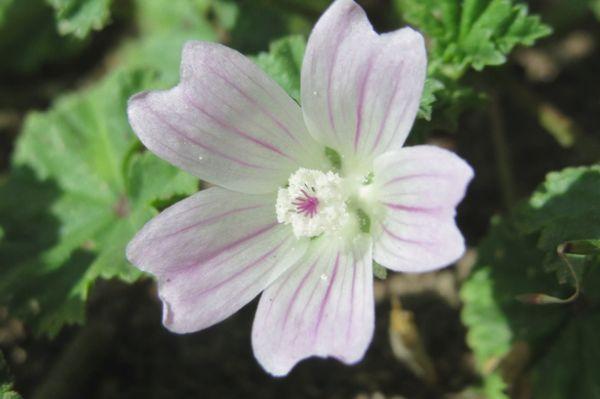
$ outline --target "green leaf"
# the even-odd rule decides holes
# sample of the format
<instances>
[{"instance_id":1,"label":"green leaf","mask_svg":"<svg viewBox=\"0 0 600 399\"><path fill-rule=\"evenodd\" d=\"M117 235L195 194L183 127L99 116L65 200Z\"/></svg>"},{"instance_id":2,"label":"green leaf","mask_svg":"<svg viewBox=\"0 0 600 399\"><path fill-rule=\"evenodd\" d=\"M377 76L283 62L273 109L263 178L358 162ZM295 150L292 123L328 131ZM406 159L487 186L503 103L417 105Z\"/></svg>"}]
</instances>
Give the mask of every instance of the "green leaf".
<instances>
[{"instance_id":1,"label":"green leaf","mask_svg":"<svg viewBox=\"0 0 600 399\"><path fill-rule=\"evenodd\" d=\"M130 282L140 277L140 272L128 264L125 258L125 246L144 223L157 213L151 204L157 200L194 192L198 181L148 153L135 152L139 145L128 124L125 112L127 99L133 94L155 84L154 74L134 70L117 72L92 89L60 98L48 112L29 114L16 146L11 179L0 187L0 224L5 228L6 236L0 244L0 257L8 265L0 270L0 302L9 304L10 310L28 319L36 333L56 334L64 323L82 322L84 314L84 303L96 278L117 278Z\"/></svg>"},{"instance_id":2,"label":"green leaf","mask_svg":"<svg viewBox=\"0 0 600 399\"><path fill-rule=\"evenodd\" d=\"M12 386L12 378L9 372L8 367L5 360L2 352L0 352L0 399L21 399L20 395L13 391Z\"/></svg>"},{"instance_id":3,"label":"green leaf","mask_svg":"<svg viewBox=\"0 0 600 399\"><path fill-rule=\"evenodd\" d=\"M489 234L480 246L478 262L472 274L462 287L461 296L464 302L462 317L468 329L467 340L474 352L478 367L484 376L484 381L498 378L500 374L514 374L515 366L508 361L520 344L528 348L529 355L521 359L521 370L531 370L531 382L535 398L596 397L600 391L600 382L587 370L600 360L600 347L595 332L600 328L600 296L597 288L600 284L600 258L597 253L600 231L597 214L600 203L600 166L569 168L549 175L545 183L513 213L503 219L496 218ZM573 304L530 305L519 302L517 296L527 293L539 293L550 297L565 298L574 292L571 287L559 284L554 274L547 270L565 269L564 262L557 253L557 247L562 244L569 259L580 266L581 293ZM518 378L527 385L527 375L522 375L505 382L507 386L513 385Z\"/></svg>"},{"instance_id":4,"label":"green leaf","mask_svg":"<svg viewBox=\"0 0 600 399\"><path fill-rule=\"evenodd\" d=\"M589 6L595 15L597 19L600 19L600 0L589 0Z\"/></svg>"},{"instance_id":5,"label":"green leaf","mask_svg":"<svg viewBox=\"0 0 600 399\"><path fill-rule=\"evenodd\" d=\"M511 0L395 0L395 5L405 20L424 32L430 40L430 61L432 68L453 79L460 78L469 67L480 70L489 65L499 65L505 62L507 54L517 45L531 45L538 39L551 33L551 29L543 23L537 15L529 15L526 5L517 3Z\"/></svg>"},{"instance_id":6,"label":"green leaf","mask_svg":"<svg viewBox=\"0 0 600 399\"><path fill-rule=\"evenodd\" d=\"M571 398L600 398L600 381L598 377L597 366L600 359L600 342L598 338L598 332L600 328L600 313L596 312L580 319L572 320L561 329L551 346L537 364L532 373L533 393L534 398L554 399Z\"/></svg>"},{"instance_id":7,"label":"green leaf","mask_svg":"<svg viewBox=\"0 0 600 399\"><path fill-rule=\"evenodd\" d=\"M298 102L300 102L300 84L302 63L306 44L306 40L301 36L291 36L272 42L267 53L261 53L255 57L256 63L282 87L285 89L288 94Z\"/></svg>"},{"instance_id":8,"label":"green leaf","mask_svg":"<svg viewBox=\"0 0 600 399\"><path fill-rule=\"evenodd\" d=\"M373 261L373 275L377 278L381 280L385 280L387 278L388 272L387 268L384 267L376 262Z\"/></svg>"},{"instance_id":9,"label":"green leaf","mask_svg":"<svg viewBox=\"0 0 600 399\"><path fill-rule=\"evenodd\" d=\"M312 13L321 6L314 1L286 0L275 1L269 0L255 0L251 2L243 1L227 1L227 3L235 3L237 7L237 17L233 26L228 33L229 45L244 53L251 54L265 50L265 43L271 43L277 39L291 34L296 35L308 36L320 12Z\"/></svg>"},{"instance_id":10,"label":"green leaf","mask_svg":"<svg viewBox=\"0 0 600 399\"><path fill-rule=\"evenodd\" d=\"M47 0L50 5L54 8L59 32L63 35L72 35L80 39L86 38L92 30L100 30L108 23L110 15L110 8L112 0Z\"/></svg>"},{"instance_id":11,"label":"green leaf","mask_svg":"<svg viewBox=\"0 0 600 399\"><path fill-rule=\"evenodd\" d=\"M545 182L532 196L525 206L521 207L516 219L520 229L526 233L539 232L537 247L546 253L544 264L547 270L553 270L557 272L561 281L569 280L568 273L562 260L556 256L557 247L564 242L578 240L588 240L600 238L600 166L568 168L560 172L549 173ZM585 268L586 259L593 262L593 258L584 258L581 267Z\"/></svg>"},{"instance_id":12,"label":"green leaf","mask_svg":"<svg viewBox=\"0 0 600 399\"><path fill-rule=\"evenodd\" d=\"M538 16L528 14L527 7L512 0L394 0L394 5L404 20L424 33L428 39L429 64L428 75L418 116L421 121L433 121L429 124L419 123L416 127L418 137L429 131L439 128L447 130L455 130L458 116L466 109L480 103L480 97L460 80L469 69L481 70L486 66L503 64L511 50L518 45L532 45L536 40L549 34L552 30L540 21Z\"/></svg>"},{"instance_id":13,"label":"green leaf","mask_svg":"<svg viewBox=\"0 0 600 399\"><path fill-rule=\"evenodd\" d=\"M433 77L428 77L425 82L423 93L421 98L419 111L418 113L418 117L429 121L431 120L432 108L433 104L436 100L436 93L440 92L445 87L443 83L439 80Z\"/></svg>"},{"instance_id":14,"label":"green leaf","mask_svg":"<svg viewBox=\"0 0 600 399\"><path fill-rule=\"evenodd\" d=\"M136 22L141 35L139 39L131 40L124 44L116 56L120 63L132 68L150 69L158 74L155 84L154 89L171 87L178 82L182 50L185 42L193 40L213 41L217 39L216 33L208 20L209 9L207 0L182 1L156 0L150 1L136 0Z\"/></svg>"},{"instance_id":15,"label":"green leaf","mask_svg":"<svg viewBox=\"0 0 600 399\"><path fill-rule=\"evenodd\" d=\"M52 9L42 0L1 0L0 5L0 54L2 54L2 61L0 65L0 71L15 74L26 74L34 72L44 65L65 63L82 50L87 43L70 37L66 38L61 36L57 32Z\"/></svg>"}]
</instances>

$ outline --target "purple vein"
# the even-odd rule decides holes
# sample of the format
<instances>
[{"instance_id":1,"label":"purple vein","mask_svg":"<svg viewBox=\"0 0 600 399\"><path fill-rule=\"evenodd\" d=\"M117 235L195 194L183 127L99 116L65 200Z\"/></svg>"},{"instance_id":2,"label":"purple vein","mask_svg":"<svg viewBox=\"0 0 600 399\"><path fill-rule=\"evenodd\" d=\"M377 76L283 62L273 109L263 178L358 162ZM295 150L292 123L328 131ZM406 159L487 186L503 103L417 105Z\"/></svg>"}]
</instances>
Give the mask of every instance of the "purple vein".
<instances>
[{"instance_id":1,"label":"purple vein","mask_svg":"<svg viewBox=\"0 0 600 399\"><path fill-rule=\"evenodd\" d=\"M274 228L279 223L272 223L257 230L253 232L214 251L209 253L201 259L193 262L178 269L173 272L179 273L190 268L199 266L201 264L205 264L223 253L228 251L257 237Z\"/></svg>"},{"instance_id":2,"label":"purple vein","mask_svg":"<svg viewBox=\"0 0 600 399\"><path fill-rule=\"evenodd\" d=\"M354 150L356 151L362 132L363 118L364 106L365 98L367 90L366 90L370 75L372 70L375 63L375 56L370 56L368 62L365 73L361 80L359 84L359 88L358 99L356 110L356 123L354 139Z\"/></svg>"},{"instance_id":3,"label":"purple vein","mask_svg":"<svg viewBox=\"0 0 600 399\"><path fill-rule=\"evenodd\" d=\"M235 90L247 100L265 114L281 129L294 141L299 144L298 140L281 121L265 108L256 99L249 95L243 90L233 82L231 81L225 76L219 73L211 68L207 66L207 67L212 73L221 78L224 82Z\"/></svg>"},{"instance_id":4,"label":"purple vein","mask_svg":"<svg viewBox=\"0 0 600 399\"><path fill-rule=\"evenodd\" d=\"M430 208L414 206L408 206L400 204L384 203L382 204L393 209L404 211L420 213L426 213L431 214L436 212L440 209L438 208Z\"/></svg>"},{"instance_id":5,"label":"purple vein","mask_svg":"<svg viewBox=\"0 0 600 399\"><path fill-rule=\"evenodd\" d=\"M150 106L151 105L146 104L147 109L164 125L168 127L177 135L197 146L211 153L213 153L231 161L239 164L246 167L258 169L263 168L257 165L252 164L238 159L230 156L215 149L203 143L196 140L189 136L183 131L179 129L172 124Z\"/></svg>"},{"instance_id":6,"label":"purple vein","mask_svg":"<svg viewBox=\"0 0 600 399\"><path fill-rule=\"evenodd\" d=\"M416 174L399 176L392 179L386 182L384 186L387 186L396 182L416 178L441 178L443 177L439 175L422 173L420 174Z\"/></svg>"},{"instance_id":7,"label":"purple vein","mask_svg":"<svg viewBox=\"0 0 600 399\"><path fill-rule=\"evenodd\" d=\"M350 334L352 330L351 329L353 321L354 305L354 301L356 277L356 271L358 266L357 262L353 262L352 283L352 285L350 297L350 312L348 320L348 325L346 333L346 341L350 340L349 339Z\"/></svg>"},{"instance_id":8,"label":"purple vein","mask_svg":"<svg viewBox=\"0 0 600 399\"><path fill-rule=\"evenodd\" d=\"M259 208L265 205L255 205L242 208L231 210L208 218L197 222L173 232L163 236L154 237L159 240L170 238L181 233L183 233L197 227L209 225L214 223L218 221L222 218L228 216L245 211Z\"/></svg>"},{"instance_id":9,"label":"purple vein","mask_svg":"<svg viewBox=\"0 0 600 399\"><path fill-rule=\"evenodd\" d=\"M331 281L327 288L325 295L322 301L320 306L318 315L317 322L314 329L314 336L316 337L318 334L323 317L325 312L325 308L327 304L330 295L335 282L339 266L339 261L340 255L338 251L335 262L334 269L332 273Z\"/></svg>"},{"instance_id":10,"label":"purple vein","mask_svg":"<svg viewBox=\"0 0 600 399\"><path fill-rule=\"evenodd\" d=\"M240 130L234 126L228 123L222 119L215 116L210 113L198 104L183 90L184 96L184 100L190 105L197 110L203 114L209 119L213 121L217 124L233 132L243 138L258 145L271 151L281 156L290 159L295 160L283 152L278 148L262 140L258 139L247 133Z\"/></svg>"},{"instance_id":11,"label":"purple vein","mask_svg":"<svg viewBox=\"0 0 600 399\"><path fill-rule=\"evenodd\" d=\"M286 328L293 306L296 302L298 295L301 291L304 286L310 275L312 275L314 269L319 260L318 257L312 265L311 265L309 269L294 292L286 308L282 329L283 331Z\"/></svg>"},{"instance_id":12,"label":"purple vein","mask_svg":"<svg viewBox=\"0 0 600 399\"><path fill-rule=\"evenodd\" d=\"M196 298L200 297L217 289L230 282L241 275L245 273L249 270L253 268L258 264L262 262L269 257L281 247L287 240L287 238L266 253L239 270L235 273L219 283L209 288L202 291L193 293L192 297Z\"/></svg>"},{"instance_id":13,"label":"purple vein","mask_svg":"<svg viewBox=\"0 0 600 399\"><path fill-rule=\"evenodd\" d=\"M391 231L384 225L382 225L382 227L386 234L387 234L397 241L405 242L406 243L413 244L421 246L426 245L431 245L435 244L433 243L434 242L413 240L404 238L397 235Z\"/></svg>"},{"instance_id":14,"label":"purple vein","mask_svg":"<svg viewBox=\"0 0 600 399\"><path fill-rule=\"evenodd\" d=\"M387 125L388 120L397 95L399 91L398 89L401 81L401 74L398 72L396 80L393 87L393 92L386 106L382 120L377 133L376 138L371 149L371 153L376 149L380 142L384 130ZM404 63L400 63L398 69L401 70Z\"/></svg>"},{"instance_id":15,"label":"purple vein","mask_svg":"<svg viewBox=\"0 0 600 399\"><path fill-rule=\"evenodd\" d=\"M333 76L335 67L339 54L341 46L344 41L343 37L348 29L349 24L345 29L340 29L338 34L336 38L330 65L329 66L327 74L328 81L327 82L327 101L328 115L330 126L337 137L337 134L334 117L333 116L333 103L332 99L333 97L332 88ZM315 57L314 53L312 57Z\"/></svg>"}]
</instances>

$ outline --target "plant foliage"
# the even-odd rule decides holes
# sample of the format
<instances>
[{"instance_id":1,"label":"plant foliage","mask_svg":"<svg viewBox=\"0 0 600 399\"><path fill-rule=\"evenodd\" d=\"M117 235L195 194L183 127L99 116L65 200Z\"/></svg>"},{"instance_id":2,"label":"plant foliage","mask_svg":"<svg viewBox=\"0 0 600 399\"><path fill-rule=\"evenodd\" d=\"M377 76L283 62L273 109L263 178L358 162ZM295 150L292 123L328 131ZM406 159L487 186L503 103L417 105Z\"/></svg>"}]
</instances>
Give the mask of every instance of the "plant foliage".
<instances>
[{"instance_id":1,"label":"plant foliage","mask_svg":"<svg viewBox=\"0 0 600 399\"><path fill-rule=\"evenodd\" d=\"M0 244L0 256L6 264L0 271L0 302L7 303L13 312L28 318L37 333L55 334L63 324L81 322L83 318L83 305L96 278L117 278L130 282L140 277L139 271L128 264L124 257L125 246L139 228L157 212L151 205L154 200L192 192L198 187L195 179L147 153L139 152L139 145L128 124L125 112L128 97L148 87L151 74L135 70L116 73L94 89L60 98L48 112L29 114L17 145L12 164L13 174L7 183L0 187L0 222L5 230L5 238Z\"/></svg>"},{"instance_id":2,"label":"plant foliage","mask_svg":"<svg viewBox=\"0 0 600 399\"><path fill-rule=\"evenodd\" d=\"M99 30L105 26L109 20L110 14L110 8L112 0L46 0L54 9L59 32L63 35L72 35L80 39L84 39L89 35L91 31Z\"/></svg>"},{"instance_id":3,"label":"plant foliage","mask_svg":"<svg viewBox=\"0 0 600 399\"><path fill-rule=\"evenodd\" d=\"M600 394L600 382L592 376L600 351L596 332L600 327L600 295L597 289L600 283L600 257L597 252L600 232L600 166L567 168L549 175L545 183L509 217L494 220L490 233L480 246L477 265L461 292L464 303L463 320L469 329L468 342L474 351L478 366L490 384L486 384L491 398L505 398L507 389L517 390L520 385L531 384L535 398L596 397ZM566 304L541 305L523 303L517 299L525 293L530 298L566 298L574 291L575 281L565 279L569 265L576 268L581 291L578 297ZM566 247L564 260L556 251L562 243L575 243Z\"/></svg>"},{"instance_id":4,"label":"plant foliage","mask_svg":"<svg viewBox=\"0 0 600 399\"><path fill-rule=\"evenodd\" d=\"M550 27L541 22L539 16L529 14L526 5L509 0L394 0L394 4L404 20L425 34L429 40L429 77L426 85L419 116L428 121L432 119L432 107L436 108L438 114L434 124L428 127L444 127L452 131L456 126L456 119L463 110L478 102L478 96L472 89L460 82L464 75L471 69L480 71L486 67L504 64L510 51L517 45L532 45L538 39L551 33Z\"/></svg>"}]
</instances>

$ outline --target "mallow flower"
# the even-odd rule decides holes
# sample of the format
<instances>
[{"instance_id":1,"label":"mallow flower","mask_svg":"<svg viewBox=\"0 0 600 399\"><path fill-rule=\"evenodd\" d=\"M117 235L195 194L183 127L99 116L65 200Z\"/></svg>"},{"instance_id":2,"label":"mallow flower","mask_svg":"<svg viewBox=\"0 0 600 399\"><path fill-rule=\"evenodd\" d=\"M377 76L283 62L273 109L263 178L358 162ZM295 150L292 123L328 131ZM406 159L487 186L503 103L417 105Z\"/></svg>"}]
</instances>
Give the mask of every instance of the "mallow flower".
<instances>
[{"instance_id":1,"label":"mallow flower","mask_svg":"<svg viewBox=\"0 0 600 399\"><path fill-rule=\"evenodd\" d=\"M374 327L373 260L392 271L425 272L451 264L464 253L465 243L455 223L455 208L463 196L473 173L469 165L448 150L426 145L402 148L418 110L426 73L426 52L422 35L409 28L377 35L362 9L351 0L336 0L318 21L309 39L301 72L301 106L252 62L236 51L219 44L193 41L184 46L181 65L181 82L171 90L139 93L131 98L128 105L129 122L145 147L164 159L213 185L166 209L143 227L127 247L127 258L139 268L156 276L163 307L163 325L175 333L192 333L220 322L261 294L252 328L252 347L257 360L271 375L285 376L298 361L311 356L332 357L350 365L361 360L372 338Z\"/></svg>"}]
</instances>

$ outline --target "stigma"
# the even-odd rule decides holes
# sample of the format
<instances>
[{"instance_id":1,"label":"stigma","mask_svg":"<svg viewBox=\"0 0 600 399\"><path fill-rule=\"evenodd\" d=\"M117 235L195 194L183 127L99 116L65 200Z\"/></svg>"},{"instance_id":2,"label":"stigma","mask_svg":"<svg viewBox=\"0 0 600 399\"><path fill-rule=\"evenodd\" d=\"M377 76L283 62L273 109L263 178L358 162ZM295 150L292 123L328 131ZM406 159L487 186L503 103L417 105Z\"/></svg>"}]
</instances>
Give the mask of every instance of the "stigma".
<instances>
[{"instance_id":1,"label":"stigma","mask_svg":"<svg viewBox=\"0 0 600 399\"><path fill-rule=\"evenodd\" d=\"M277 222L291 225L296 238L305 237L315 237L328 232L337 232L348 222L347 195L344 189L344 180L336 173L331 171L325 172L310 169L300 168L290 176L287 187L279 188L276 205Z\"/></svg>"}]
</instances>

